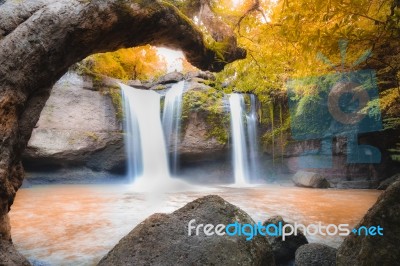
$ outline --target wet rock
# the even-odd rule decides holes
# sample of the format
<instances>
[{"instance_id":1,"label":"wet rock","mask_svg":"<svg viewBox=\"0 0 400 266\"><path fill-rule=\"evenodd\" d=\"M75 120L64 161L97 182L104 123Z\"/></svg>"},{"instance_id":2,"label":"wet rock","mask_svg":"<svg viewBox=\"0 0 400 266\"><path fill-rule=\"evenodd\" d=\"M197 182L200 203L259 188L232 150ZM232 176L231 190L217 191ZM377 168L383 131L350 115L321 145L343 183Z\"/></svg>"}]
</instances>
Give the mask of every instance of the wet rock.
<instances>
[{"instance_id":1,"label":"wet rock","mask_svg":"<svg viewBox=\"0 0 400 266\"><path fill-rule=\"evenodd\" d=\"M158 84L164 84L175 83L183 80L184 79L184 75L182 73L178 72L175 71L167 74L159 78L157 81Z\"/></svg>"},{"instance_id":2,"label":"wet rock","mask_svg":"<svg viewBox=\"0 0 400 266\"><path fill-rule=\"evenodd\" d=\"M312 243L308 244L302 246L297 249L295 256L295 265L298 266L336 266L336 249L323 244ZM352 264L342 264L345 265L354 265Z\"/></svg>"},{"instance_id":3,"label":"wet rock","mask_svg":"<svg viewBox=\"0 0 400 266\"><path fill-rule=\"evenodd\" d=\"M141 223L126 236L100 261L98 265L275 265L271 248L266 238L258 236L247 242L245 236L219 236L215 235L207 236L201 232L199 236L188 236L188 222L195 218L195 225L202 224L228 224L236 222L242 223L255 223L247 214L237 207L227 202L218 196L206 196L189 203L171 214L154 214Z\"/></svg>"},{"instance_id":4,"label":"wet rock","mask_svg":"<svg viewBox=\"0 0 400 266\"><path fill-rule=\"evenodd\" d=\"M365 233L358 235L352 234L346 237L344 241L337 251L337 261L338 265L397 265L400 260L400 251L399 247L400 239L400 181L396 181L382 193L375 204L371 207L367 213L355 228L359 229L361 225L369 228L372 226L381 226L383 235L378 235L378 231L375 231L375 235L366 236Z\"/></svg>"},{"instance_id":5,"label":"wet rock","mask_svg":"<svg viewBox=\"0 0 400 266\"><path fill-rule=\"evenodd\" d=\"M302 187L319 188L328 188L330 187L330 183L321 175L317 173L309 172L304 171L300 170L293 176L292 181L296 184L294 185Z\"/></svg>"},{"instance_id":6,"label":"wet rock","mask_svg":"<svg viewBox=\"0 0 400 266\"><path fill-rule=\"evenodd\" d=\"M4 240L0 240L0 265L11 266L29 266L31 265L27 259L21 254L17 251L11 242Z\"/></svg>"},{"instance_id":7,"label":"wet rock","mask_svg":"<svg viewBox=\"0 0 400 266\"><path fill-rule=\"evenodd\" d=\"M213 81L215 80L215 76L212 72L206 71L191 71L185 74L185 78L186 80L190 80L194 78L197 78L205 80L209 80Z\"/></svg>"},{"instance_id":8,"label":"wet rock","mask_svg":"<svg viewBox=\"0 0 400 266\"><path fill-rule=\"evenodd\" d=\"M275 260L277 264L287 263L295 258L295 253L298 248L303 245L308 244L308 240L302 232L298 232L298 234L294 235L286 236L284 241L282 240L282 236L267 236L267 238L272 247L273 252ZM270 224L274 224L278 226L280 222L283 225L287 224L281 216L273 216L264 222L264 226Z\"/></svg>"},{"instance_id":9,"label":"wet rock","mask_svg":"<svg viewBox=\"0 0 400 266\"><path fill-rule=\"evenodd\" d=\"M388 188L389 186L395 182L400 180L400 174L397 174L385 180L380 183L377 189L380 190L384 190Z\"/></svg>"},{"instance_id":10,"label":"wet rock","mask_svg":"<svg viewBox=\"0 0 400 266\"><path fill-rule=\"evenodd\" d=\"M129 80L127 83L128 86L134 87L139 86L139 87L144 85L142 83L140 80Z\"/></svg>"}]
</instances>

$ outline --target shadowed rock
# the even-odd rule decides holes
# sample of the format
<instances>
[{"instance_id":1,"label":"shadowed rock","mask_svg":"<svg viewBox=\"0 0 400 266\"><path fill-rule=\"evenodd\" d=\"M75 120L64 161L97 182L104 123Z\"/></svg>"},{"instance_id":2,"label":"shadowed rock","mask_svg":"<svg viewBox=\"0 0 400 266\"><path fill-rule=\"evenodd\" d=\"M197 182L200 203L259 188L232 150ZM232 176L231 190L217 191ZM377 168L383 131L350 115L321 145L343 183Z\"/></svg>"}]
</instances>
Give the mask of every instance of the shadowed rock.
<instances>
[{"instance_id":1,"label":"shadowed rock","mask_svg":"<svg viewBox=\"0 0 400 266\"><path fill-rule=\"evenodd\" d=\"M286 236L284 242L281 236L267 236L267 238L272 247L276 263L285 263L295 258L295 253L298 248L303 245L308 244L308 241L304 234L300 231L297 235L292 235ZM281 216L274 216L265 221L263 225L266 226L269 224L274 224L278 226L280 222L283 225L287 224Z\"/></svg>"},{"instance_id":2,"label":"shadowed rock","mask_svg":"<svg viewBox=\"0 0 400 266\"><path fill-rule=\"evenodd\" d=\"M330 186L329 182L322 176L320 174L311 172L302 171L298 171L294 176L292 179L296 186L304 187L317 188L329 188Z\"/></svg>"},{"instance_id":3,"label":"shadowed rock","mask_svg":"<svg viewBox=\"0 0 400 266\"><path fill-rule=\"evenodd\" d=\"M384 190L388 188L389 186L395 182L400 180L400 174L397 174L385 180L380 183L377 189L380 190Z\"/></svg>"},{"instance_id":4,"label":"shadowed rock","mask_svg":"<svg viewBox=\"0 0 400 266\"><path fill-rule=\"evenodd\" d=\"M337 254L337 261L338 265L398 265L400 258L400 251L399 247L400 239L400 181L397 181L385 190L380 196L377 201L369 210L360 222L355 228L360 228L360 226L364 226L368 228L372 226L380 226L383 230L383 236L379 235L376 230L374 235L365 236L365 234L359 236L354 234L347 236L342 244L339 248Z\"/></svg>"},{"instance_id":5,"label":"shadowed rock","mask_svg":"<svg viewBox=\"0 0 400 266\"><path fill-rule=\"evenodd\" d=\"M18 252L12 244L11 242L3 240L0 240L0 265L13 266L29 266L31 265L27 259Z\"/></svg>"},{"instance_id":6,"label":"shadowed rock","mask_svg":"<svg viewBox=\"0 0 400 266\"><path fill-rule=\"evenodd\" d=\"M312 243L308 244L302 246L297 249L295 256L295 266L336 266L335 258L336 254L336 249L323 244ZM353 265L351 264L342 264L344 265Z\"/></svg>"}]
</instances>

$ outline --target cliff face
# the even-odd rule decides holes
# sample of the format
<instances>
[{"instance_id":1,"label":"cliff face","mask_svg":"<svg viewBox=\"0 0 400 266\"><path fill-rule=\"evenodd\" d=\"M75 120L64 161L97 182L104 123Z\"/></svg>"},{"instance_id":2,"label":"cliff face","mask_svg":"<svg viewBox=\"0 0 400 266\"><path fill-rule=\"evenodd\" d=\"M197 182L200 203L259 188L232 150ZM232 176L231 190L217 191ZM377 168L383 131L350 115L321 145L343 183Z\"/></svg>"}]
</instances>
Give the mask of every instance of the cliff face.
<instances>
[{"instance_id":1,"label":"cliff face","mask_svg":"<svg viewBox=\"0 0 400 266\"><path fill-rule=\"evenodd\" d=\"M63 183L98 182L118 178L123 178L126 171L126 158L122 128L122 122L117 119L117 112L107 91L107 86L114 86L115 80L105 78L101 93L93 85L92 78L69 72L56 83L35 127L23 156L23 163L28 181L32 183L40 183L59 182ZM221 176L221 170L224 176L231 175L228 146L209 134L212 127L207 120L207 113L201 113L190 111L181 132L178 150L180 159L180 167L186 176L196 177L196 167L202 170L212 162L212 169L217 172L216 176ZM187 89L206 91L211 88L203 84L210 75L205 72L198 72L185 76L179 73L171 73L150 84L142 84L137 81L127 82L139 88L158 88L162 85L166 89L174 83L181 80L186 79ZM202 76L203 79L198 78L194 80L192 76ZM172 153L173 147L169 147Z\"/></svg>"},{"instance_id":2,"label":"cliff face","mask_svg":"<svg viewBox=\"0 0 400 266\"><path fill-rule=\"evenodd\" d=\"M123 137L113 104L109 96L94 90L91 78L80 77L75 73L68 73L56 83L36 125L23 156L23 162L28 178L31 182L47 182L51 181L66 182L79 182L82 178L86 183L92 179L98 180L114 174L123 174L125 167L125 155Z\"/></svg>"}]
</instances>

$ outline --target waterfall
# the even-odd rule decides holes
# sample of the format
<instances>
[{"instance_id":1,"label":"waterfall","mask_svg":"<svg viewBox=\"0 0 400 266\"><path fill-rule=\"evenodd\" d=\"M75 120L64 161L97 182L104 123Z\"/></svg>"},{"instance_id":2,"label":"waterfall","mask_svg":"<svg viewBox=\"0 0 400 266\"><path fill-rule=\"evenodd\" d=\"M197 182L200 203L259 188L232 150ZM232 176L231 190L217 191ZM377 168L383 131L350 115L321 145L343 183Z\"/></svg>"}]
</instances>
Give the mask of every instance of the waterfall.
<instances>
[{"instance_id":1,"label":"waterfall","mask_svg":"<svg viewBox=\"0 0 400 266\"><path fill-rule=\"evenodd\" d=\"M127 157L127 174L130 181L134 181L135 177L141 176L143 172L142 163L140 136L139 128L138 123L135 112L133 110L133 106L130 105L132 104L129 100L129 91L126 90L121 86L122 95L123 99L123 108L125 116L124 125L123 123L125 135L124 133L125 146Z\"/></svg>"},{"instance_id":2,"label":"waterfall","mask_svg":"<svg viewBox=\"0 0 400 266\"><path fill-rule=\"evenodd\" d=\"M244 100L242 94L232 93L229 98L231 117L231 125L233 144L233 165L234 169L235 185L241 186L247 184L248 172L248 163L246 139L245 135L244 126L244 115L243 110Z\"/></svg>"},{"instance_id":3,"label":"waterfall","mask_svg":"<svg viewBox=\"0 0 400 266\"><path fill-rule=\"evenodd\" d=\"M242 94L234 93L229 96L231 119L231 127L233 143L232 155L235 181L235 185L242 186L250 183L250 179L257 177L257 170L259 165L258 146L257 121L257 116L256 99L254 95L250 95L250 110L247 115L245 106L244 97Z\"/></svg>"},{"instance_id":4,"label":"waterfall","mask_svg":"<svg viewBox=\"0 0 400 266\"><path fill-rule=\"evenodd\" d=\"M166 142L167 149L170 151L169 164L172 174L176 174L178 169L178 164L179 160L178 153L178 148L180 136L180 132L182 103L182 98L184 87L185 82L181 80L181 82L174 84L168 91L165 96L164 106L162 118L162 122L164 130L164 134Z\"/></svg>"},{"instance_id":5,"label":"waterfall","mask_svg":"<svg viewBox=\"0 0 400 266\"><path fill-rule=\"evenodd\" d=\"M160 116L160 95L154 91L148 90L143 90L135 89L126 85L120 84L122 91L126 120L125 125L126 140L128 163L128 173L133 179L145 177L145 183L153 183L161 180L170 179L170 175L167 157L167 153L163 131Z\"/></svg>"},{"instance_id":6,"label":"waterfall","mask_svg":"<svg viewBox=\"0 0 400 266\"><path fill-rule=\"evenodd\" d=\"M257 100L255 94L250 94L250 108L249 112L246 116L247 128L247 132L249 159L250 168L249 172L251 179L259 179L259 174L258 172L260 168L259 147L259 139L257 127L258 123L257 106Z\"/></svg>"}]
</instances>

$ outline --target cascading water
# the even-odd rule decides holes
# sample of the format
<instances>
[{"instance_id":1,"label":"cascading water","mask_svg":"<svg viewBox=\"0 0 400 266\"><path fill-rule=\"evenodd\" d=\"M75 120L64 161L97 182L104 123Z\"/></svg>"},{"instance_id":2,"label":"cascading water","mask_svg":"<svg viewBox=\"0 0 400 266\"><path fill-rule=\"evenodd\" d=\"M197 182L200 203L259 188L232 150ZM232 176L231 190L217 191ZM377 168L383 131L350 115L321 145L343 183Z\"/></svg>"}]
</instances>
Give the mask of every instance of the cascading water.
<instances>
[{"instance_id":1,"label":"cascading water","mask_svg":"<svg viewBox=\"0 0 400 266\"><path fill-rule=\"evenodd\" d=\"M181 80L181 82L174 84L168 91L165 96L164 107L162 118L162 122L164 130L164 134L166 142L167 147L171 153L169 164L172 174L176 174L178 169L178 149L180 134L181 117L182 103L182 98L184 87L185 82Z\"/></svg>"},{"instance_id":2,"label":"cascading water","mask_svg":"<svg viewBox=\"0 0 400 266\"><path fill-rule=\"evenodd\" d=\"M235 186L244 186L250 183L250 178L253 178L257 176L258 162L258 148L257 117L256 99L254 95L250 95L250 110L248 114L246 112L244 97L242 94L234 93L229 96L231 119L231 125L233 144L233 162L235 182Z\"/></svg>"},{"instance_id":3,"label":"cascading water","mask_svg":"<svg viewBox=\"0 0 400 266\"><path fill-rule=\"evenodd\" d=\"M123 86L121 86L123 101L122 100L125 117L123 127L124 125L124 137L126 145L125 145L127 157L128 166L127 173L128 177L131 182L135 180L135 178L141 176L143 172L141 150L140 135L138 123L135 112L131 106L131 101L129 101L129 91L125 90Z\"/></svg>"},{"instance_id":4,"label":"cascading water","mask_svg":"<svg viewBox=\"0 0 400 266\"><path fill-rule=\"evenodd\" d=\"M144 176L148 183L163 181L170 178L165 141L160 116L160 95L154 91L135 89L126 85L120 84L123 94L124 109L126 117L125 127L128 162L128 172L131 179L139 179Z\"/></svg>"},{"instance_id":5,"label":"cascading water","mask_svg":"<svg viewBox=\"0 0 400 266\"><path fill-rule=\"evenodd\" d=\"M257 110L257 100L255 94L250 94L250 110L246 116L247 124L247 133L248 145L250 173L249 173L252 179L258 179L259 173L258 174L260 164L259 163L260 158L259 157L259 139L257 127L258 123Z\"/></svg>"},{"instance_id":6,"label":"cascading water","mask_svg":"<svg viewBox=\"0 0 400 266\"><path fill-rule=\"evenodd\" d=\"M234 169L235 185L240 186L246 185L248 182L248 163L247 150L244 126L244 122L243 117L244 117L243 110L244 100L242 94L232 93L229 98L231 118L231 125L233 144L233 165Z\"/></svg>"}]
</instances>

